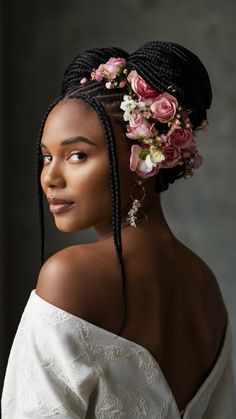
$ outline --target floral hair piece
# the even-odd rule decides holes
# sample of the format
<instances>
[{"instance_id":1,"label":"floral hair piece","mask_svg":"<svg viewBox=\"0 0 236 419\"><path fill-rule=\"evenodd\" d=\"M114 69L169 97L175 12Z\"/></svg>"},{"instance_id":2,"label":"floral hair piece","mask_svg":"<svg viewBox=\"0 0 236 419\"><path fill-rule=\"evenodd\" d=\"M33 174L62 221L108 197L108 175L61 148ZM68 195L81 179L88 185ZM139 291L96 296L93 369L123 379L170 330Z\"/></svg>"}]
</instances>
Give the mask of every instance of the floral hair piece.
<instances>
[{"instance_id":1,"label":"floral hair piece","mask_svg":"<svg viewBox=\"0 0 236 419\"><path fill-rule=\"evenodd\" d=\"M130 169L143 178L145 178L155 175L162 168L169 168L179 165L184 165L184 178L187 179L193 177L193 169L198 168L202 164L203 160L202 156L198 153L196 143L194 139L195 131L200 129L207 130L208 121L204 120L199 128L194 130L188 116L192 110L183 109L179 104L175 96L169 93L176 90L171 86L167 87L169 91L161 93L149 86L137 72L136 70L129 71L126 67L126 60L118 57L112 57L108 61L92 71L90 79L99 81L106 80L105 86L109 89L116 88L122 88L127 86L128 94L124 95L120 107L124 112L123 117L127 124L127 129L126 136L130 139L135 141L131 148L130 165ZM79 82L82 84L88 81L85 77Z\"/></svg>"}]
</instances>

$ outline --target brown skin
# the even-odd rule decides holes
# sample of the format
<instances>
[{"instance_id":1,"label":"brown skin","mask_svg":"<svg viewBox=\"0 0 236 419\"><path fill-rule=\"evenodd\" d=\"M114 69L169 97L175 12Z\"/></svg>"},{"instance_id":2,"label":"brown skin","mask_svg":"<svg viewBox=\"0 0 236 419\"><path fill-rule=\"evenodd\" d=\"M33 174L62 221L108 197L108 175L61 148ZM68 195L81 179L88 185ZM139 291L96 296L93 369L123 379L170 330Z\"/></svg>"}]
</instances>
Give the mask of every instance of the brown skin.
<instances>
[{"instance_id":1,"label":"brown skin","mask_svg":"<svg viewBox=\"0 0 236 419\"><path fill-rule=\"evenodd\" d=\"M141 178L129 169L130 143L119 126L112 120L115 137L120 175L123 257L125 266L127 290L127 323L121 335L125 338L136 342L150 351L157 361L181 410L192 398L209 373L216 360L222 345L227 318L227 314L217 282L210 268L195 254L175 238L166 221L162 210L159 196L155 191L154 178L144 179L145 191L144 210L148 217L141 215L135 228L127 224L126 217L131 206L130 191L135 182ZM113 241L111 225L111 198L108 155L103 129L95 111L83 102L73 99L66 99L55 106L48 116L43 133L42 142L46 147L42 148L45 161L41 176L41 185L46 196L55 197L74 201L78 204L65 213L53 214L57 228L66 232L75 232L94 226L100 239L97 243L69 247L58 252L46 261L40 272L37 287L37 294L49 302L116 334L121 322L123 305L120 296L120 278ZM96 145L80 143L61 146L60 141L79 135L93 141ZM87 155L75 155L78 151Z\"/></svg>"},{"instance_id":2,"label":"brown skin","mask_svg":"<svg viewBox=\"0 0 236 419\"><path fill-rule=\"evenodd\" d=\"M74 201L79 204L68 212L54 215L57 228L66 232L74 232L94 226L101 240L112 236L111 221L111 197L109 173L109 164L105 139L103 129L96 113L92 108L82 102L75 99L67 99L55 106L48 116L41 141L47 148L42 148L43 155L50 155L44 157L44 167L41 174L41 182L45 195ZM159 231L171 233L161 210L159 195L155 192L154 179L143 179L130 170L129 166L130 150L130 141L125 136L120 140L121 131L116 124L112 123L115 134L117 150L121 190L121 198L122 228L126 228L131 234L135 230L127 223L126 218L132 203L129 195L131 188L137 180L142 180L145 185L145 193L144 210L148 216L148 224L143 213L138 224L142 221L142 229L149 232L154 228ZM60 141L79 135L83 136L94 142L96 146L81 143L60 146ZM71 154L79 151L85 153L87 157L81 155L77 156ZM138 194L138 188L134 193Z\"/></svg>"}]
</instances>

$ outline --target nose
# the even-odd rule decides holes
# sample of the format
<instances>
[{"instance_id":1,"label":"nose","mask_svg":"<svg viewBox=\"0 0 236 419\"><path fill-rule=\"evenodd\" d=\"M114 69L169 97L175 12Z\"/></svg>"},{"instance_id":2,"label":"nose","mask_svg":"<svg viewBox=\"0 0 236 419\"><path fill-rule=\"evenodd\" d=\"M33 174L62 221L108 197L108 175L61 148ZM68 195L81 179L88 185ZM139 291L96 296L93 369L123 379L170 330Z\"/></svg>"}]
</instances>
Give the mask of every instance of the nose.
<instances>
[{"instance_id":1,"label":"nose","mask_svg":"<svg viewBox=\"0 0 236 419\"><path fill-rule=\"evenodd\" d=\"M59 163L55 162L51 162L50 164L43 167L41 174L41 181L42 187L53 188L58 187L56 188L61 188L65 187L66 183L64 175Z\"/></svg>"}]
</instances>

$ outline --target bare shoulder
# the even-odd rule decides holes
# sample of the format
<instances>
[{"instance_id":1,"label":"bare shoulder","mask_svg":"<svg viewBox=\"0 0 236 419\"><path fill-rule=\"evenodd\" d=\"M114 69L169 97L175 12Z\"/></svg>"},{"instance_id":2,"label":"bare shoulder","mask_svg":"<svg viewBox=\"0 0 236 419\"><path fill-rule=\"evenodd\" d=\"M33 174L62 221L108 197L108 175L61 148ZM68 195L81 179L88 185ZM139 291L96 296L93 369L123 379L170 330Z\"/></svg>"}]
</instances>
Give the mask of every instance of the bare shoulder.
<instances>
[{"instance_id":1,"label":"bare shoulder","mask_svg":"<svg viewBox=\"0 0 236 419\"><path fill-rule=\"evenodd\" d=\"M100 288L100 280L101 270L98 266L103 264L99 263L100 256L99 247L97 243L92 243L88 244L70 246L61 250L48 258L41 268L38 278L36 289L36 293L42 298L48 302L68 312L93 323L97 323L97 304L95 304Z\"/></svg>"},{"instance_id":2,"label":"bare shoulder","mask_svg":"<svg viewBox=\"0 0 236 419\"><path fill-rule=\"evenodd\" d=\"M224 334L228 318L228 314L218 280L215 274L208 264L198 255L182 243L178 241L178 246L180 246L180 252L182 260L187 272L191 272L191 276L185 276L190 283L190 292L192 292L192 300L196 305L196 312L199 311L204 314L205 318L208 322L211 330L215 330L215 336L222 337ZM201 318L200 314L199 318Z\"/></svg>"},{"instance_id":3,"label":"bare shoulder","mask_svg":"<svg viewBox=\"0 0 236 419\"><path fill-rule=\"evenodd\" d=\"M204 287L208 286L211 287L211 290L215 289L216 293L219 289L218 282L216 277L213 271L207 263L196 253L180 241L176 239L177 249L177 254L179 259L182 260L184 266L186 266L194 275L194 273L198 274L199 284Z\"/></svg>"}]
</instances>

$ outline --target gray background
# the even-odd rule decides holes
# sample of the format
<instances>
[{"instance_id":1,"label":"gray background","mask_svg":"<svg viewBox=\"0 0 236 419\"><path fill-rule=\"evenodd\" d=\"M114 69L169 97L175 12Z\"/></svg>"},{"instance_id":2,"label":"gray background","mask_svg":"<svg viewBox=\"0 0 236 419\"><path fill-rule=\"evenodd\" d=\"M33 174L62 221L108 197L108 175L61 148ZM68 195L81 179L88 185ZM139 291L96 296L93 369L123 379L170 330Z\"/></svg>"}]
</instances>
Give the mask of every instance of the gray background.
<instances>
[{"instance_id":1,"label":"gray background","mask_svg":"<svg viewBox=\"0 0 236 419\"><path fill-rule=\"evenodd\" d=\"M1 381L3 377L11 344L24 307L31 291L35 287L40 266L39 253L39 232L35 180L35 147L41 119L48 105L57 95L65 68L74 56L85 49L107 46L118 46L131 52L147 41L158 39L178 42L199 55L209 72L213 89L213 104L208 116L210 122L208 134L199 133L198 139L199 149L205 160L203 165L189 181L179 180L161 197L167 220L175 235L206 261L216 275L228 309L234 340L234 362L236 366L235 340L236 334L236 323L235 238L236 234L235 219L236 207L235 184L235 132L233 125L235 110L235 26L236 4L233 0L224 1L202 0L191 2L187 0L177 1L132 0L88 2L69 0L54 0L33 2L29 0L11 1L3 0L1 4L2 22L1 45L2 49L1 58L2 69L1 86L1 171L0 175L1 189L1 276L1 327L0 331L1 353ZM70 244L97 240L93 229L73 235L59 232L55 229L51 215L47 220L47 256Z\"/></svg>"}]
</instances>

